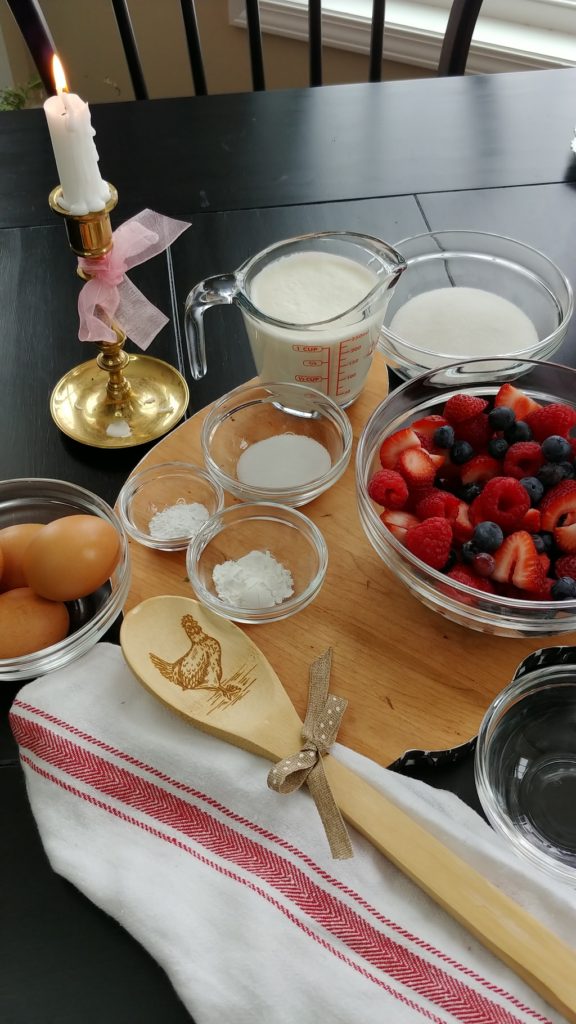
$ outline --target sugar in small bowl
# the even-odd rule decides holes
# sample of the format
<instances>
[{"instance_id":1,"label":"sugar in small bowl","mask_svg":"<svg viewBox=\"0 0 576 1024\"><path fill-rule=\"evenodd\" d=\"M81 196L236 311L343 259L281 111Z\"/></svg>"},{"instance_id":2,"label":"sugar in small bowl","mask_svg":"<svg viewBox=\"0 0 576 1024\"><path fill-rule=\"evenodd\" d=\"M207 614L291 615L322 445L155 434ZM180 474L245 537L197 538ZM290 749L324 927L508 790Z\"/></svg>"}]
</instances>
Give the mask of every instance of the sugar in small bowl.
<instances>
[{"instance_id":1,"label":"sugar in small bowl","mask_svg":"<svg viewBox=\"0 0 576 1024\"><path fill-rule=\"evenodd\" d=\"M279 382L243 385L227 394L215 404L204 423L202 434L202 448L206 465L210 473L226 491L243 501L266 501L294 507L308 503L332 486L342 475L349 462L352 445L352 429L347 416L332 399L305 385Z\"/></svg>"},{"instance_id":2,"label":"sugar in small bowl","mask_svg":"<svg viewBox=\"0 0 576 1024\"><path fill-rule=\"evenodd\" d=\"M325 578L328 558L327 545L320 531L312 521L298 510L273 503L246 503L233 505L212 516L200 530L188 548L186 565L189 579L198 599L216 613L229 620L249 624L261 624L285 619L306 607L318 594Z\"/></svg>"},{"instance_id":3,"label":"sugar in small bowl","mask_svg":"<svg viewBox=\"0 0 576 1024\"><path fill-rule=\"evenodd\" d=\"M202 525L216 512L222 508L224 503L224 493L218 482L204 469L185 462L173 461L141 469L128 479L119 493L117 505L121 520L128 534L142 545L159 550L170 551L185 550Z\"/></svg>"}]
</instances>

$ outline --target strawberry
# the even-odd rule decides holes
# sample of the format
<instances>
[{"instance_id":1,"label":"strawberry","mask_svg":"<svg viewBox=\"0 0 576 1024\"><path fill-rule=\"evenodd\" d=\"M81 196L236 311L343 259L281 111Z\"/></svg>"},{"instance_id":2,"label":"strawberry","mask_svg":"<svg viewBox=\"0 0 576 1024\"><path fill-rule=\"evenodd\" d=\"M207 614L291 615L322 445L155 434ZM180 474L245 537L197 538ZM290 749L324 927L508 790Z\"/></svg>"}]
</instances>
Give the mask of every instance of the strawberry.
<instances>
[{"instance_id":1,"label":"strawberry","mask_svg":"<svg viewBox=\"0 0 576 1024\"><path fill-rule=\"evenodd\" d=\"M459 583L461 583L478 590L488 593L494 593L494 587L489 579L479 577L463 565L456 565L453 569L448 572L447 576Z\"/></svg>"},{"instance_id":2,"label":"strawberry","mask_svg":"<svg viewBox=\"0 0 576 1024\"><path fill-rule=\"evenodd\" d=\"M519 389L508 383L504 383L500 388L494 400L494 406L506 406L512 409L515 413L517 420L525 420L529 414L541 408L537 402L527 396Z\"/></svg>"},{"instance_id":3,"label":"strawberry","mask_svg":"<svg viewBox=\"0 0 576 1024\"><path fill-rule=\"evenodd\" d=\"M576 523L572 523L561 527L554 528L554 539L557 546L563 551L570 554L576 553Z\"/></svg>"},{"instance_id":4,"label":"strawberry","mask_svg":"<svg viewBox=\"0 0 576 1024\"><path fill-rule=\"evenodd\" d=\"M449 558L452 542L452 529L447 520L440 517L433 517L407 530L404 542L409 551L432 568L441 569L445 566Z\"/></svg>"},{"instance_id":5,"label":"strawberry","mask_svg":"<svg viewBox=\"0 0 576 1024\"><path fill-rule=\"evenodd\" d=\"M420 442L418 437L414 431L408 428L405 428L394 433L385 439L381 445L379 455L382 467L388 469L395 469L401 453L408 448L420 448Z\"/></svg>"},{"instance_id":6,"label":"strawberry","mask_svg":"<svg viewBox=\"0 0 576 1024\"><path fill-rule=\"evenodd\" d=\"M368 496L377 503L389 509L399 509L404 506L408 498L408 488L402 476L394 470L382 469L374 474L368 484Z\"/></svg>"},{"instance_id":7,"label":"strawberry","mask_svg":"<svg viewBox=\"0 0 576 1024\"><path fill-rule=\"evenodd\" d=\"M541 514L539 509L534 507L535 508L529 508L524 517L520 525L520 529L528 532L532 534L539 532L541 528Z\"/></svg>"},{"instance_id":8,"label":"strawberry","mask_svg":"<svg viewBox=\"0 0 576 1024\"><path fill-rule=\"evenodd\" d=\"M539 560L542 567L545 575L547 575L551 565L551 560L549 556L544 552L540 552L538 555Z\"/></svg>"},{"instance_id":9,"label":"strawberry","mask_svg":"<svg viewBox=\"0 0 576 1024\"><path fill-rule=\"evenodd\" d=\"M487 445L493 434L486 412L459 424L455 427L455 436L456 440L467 441L476 452L481 452Z\"/></svg>"},{"instance_id":10,"label":"strawberry","mask_svg":"<svg viewBox=\"0 0 576 1024\"><path fill-rule=\"evenodd\" d=\"M559 525L559 521L562 517L571 513L576 513L576 480L564 480L552 488L545 494L540 503L541 521L541 530L551 532Z\"/></svg>"},{"instance_id":11,"label":"strawberry","mask_svg":"<svg viewBox=\"0 0 576 1024\"><path fill-rule=\"evenodd\" d=\"M425 437L432 443L434 433L439 427L447 425L447 421L443 416L435 414L431 414L412 423L411 428L417 433L419 437Z\"/></svg>"},{"instance_id":12,"label":"strawberry","mask_svg":"<svg viewBox=\"0 0 576 1024\"><path fill-rule=\"evenodd\" d=\"M540 445L533 441L526 441L513 443L505 454L503 465L503 473L519 480L525 477L536 476L543 463L544 459Z\"/></svg>"},{"instance_id":13,"label":"strawberry","mask_svg":"<svg viewBox=\"0 0 576 1024\"><path fill-rule=\"evenodd\" d=\"M470 517L474 525L484 521L489 521L497 523L505 533L510 533L519 528L530 505L530 499L526 490L517 480L508 477L498 476L488 481L480 495L473 501L470 507Z\"/></svg>"},{"instance_id":14,"label":"strawberry","mask_svg":"<svg viewBox=\"0 0 576 1024\"><path fill-rule=\"evenodd\" d=\"M541 563L531 535L525 531L516 531L508 536L494 555L496 566L493 573L492 578L502 583L511 583L522 591L540 591L544 585L545 573Z\"/></svg>"},{"instance_id":15,"label":"strawberry","mask_svg":"<svg viewBox=\"0 0 576 1024\"><path fill-rule=\"evenodd\" d=\"M547 576L545 576L539 589L535 591L520 591L515 595L511 594L508 596L516 596L520 599L527 600L548 601L553 600L551 592L552 587L555 581Z\"/></svg>"},{"instance_id":16,"label":"strawberry","mask_svg":"<svg viewBox=\"0 0 576 1024\"><path fill-rule=\"evenodd\" d=\"M547 406L537 409L525 417L526 422L532 431L534 439L541 442L551 435L559 435L566 438L569 431L576 423L576 411L570 406L560 403L553 403Z\"/></svg>"},{"instance_id":17,"label":"strawberry","mask_svg":"<svg viewBox=\"0 0 576 1024\"><path fill-rule=\"evenodd\" d=\"M433 456L420 447L409 447L402 451L399 456L397 466L409 488L432 485L437 469L434 459L439 458L443 464L443 456Z\"/></svg>"},{"instance_id":18,"label":"strawberry","mask_svg":"<svg viewBox=\"0 0 576 1024\"><path fill-rule=\"evenodd\" d=\"M454 519L458 511L460 504L459 498L449 492L441 490L437 488L432 488L415 504L415 512L419 519L423 520L435 517L441 517L450 520Z\"/></svg>"},{"instance_id":19,"label":"strawberry","mask_svg":"<svg viewBox=\"0 0 576 1024\"><path fill-rule=\"evenodd\" d=\"M419 525L419 521L416 516L404 511L385 510L380 516L381 520L399 541L404 542L407 531L412 527Z\"/></svg>"},{"instance_id":20,"label":"strawberry","mask_svg":"<svg viewBox=\"0 0 576 1024\"><path fill-rule=\"evenodd\" d=\"M487 400L468 394L457 394L448 399L445 405L443 412L446 419L450 425L455 426L480 415L488 406Z\"/></svg>"},{"instance_id":21,"label":"strawberry","mask_svg":"<svg viewBox=\"0 0 576 1024\"><path fill-rule=\"evenodd\" d=\"M463 543L471 539L474 531L474 527L470 518L470 510L468 505L464 501L460 501L456 515L452 523L454 537L458 542Z\"/></svg>"},{"instance_id":22,"label":"strawberry","mask_svg":"<svg viewBox=\"0 0 576 1024\"><path fill-rule=\"evenodd\" d=\"M557 578L568 576L576 580L576 555L563 555L556 561L555 570L555 574Z\"/></svg>"},{"instance_id":23,"label":"strawberry","mask_svg":"<svg viewBox=\"0 0 576 1024\"><path fill-rule=\"evenodd\" d=\"M477 455L464 464L461 469L461 479L463 484L467 485L473 483L484 484L490 479L500 474L501 470L500 463L495 459L488 455Z\"/></svg>"}]
</instances>

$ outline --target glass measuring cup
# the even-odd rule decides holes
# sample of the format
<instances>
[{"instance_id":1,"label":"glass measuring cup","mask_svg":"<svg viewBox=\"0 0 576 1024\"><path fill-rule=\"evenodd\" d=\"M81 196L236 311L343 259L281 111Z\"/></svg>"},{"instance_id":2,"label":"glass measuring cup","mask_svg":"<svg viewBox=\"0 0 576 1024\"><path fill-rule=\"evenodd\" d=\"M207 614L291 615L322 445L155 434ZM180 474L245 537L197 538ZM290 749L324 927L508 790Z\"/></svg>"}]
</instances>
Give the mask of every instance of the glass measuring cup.
<instances>
[{"instance_id":1,"label":"glass measuring cup","mask_svg":"<svg viewBox=\"0 0 576 1024\"><path fill-rule=\"evenodd\" d=\"M376 237L343 231L311 233L279 242L252 256L233 273L214 276L201 281L190 292L185 303L185 328L192 373L198 380L207 372L203 313L214 305L235 303L241 309L258 374L264 380L277 380L306 384L329 396L342 406L350 405L360 392L369 369L392 288L406 267L406 262L400 253ZM285 292L283 285L293 289L294 305L278 306L279 294ZM262 299L265 279L269 282L267 295Z\"/></svg>"}]
</instances>

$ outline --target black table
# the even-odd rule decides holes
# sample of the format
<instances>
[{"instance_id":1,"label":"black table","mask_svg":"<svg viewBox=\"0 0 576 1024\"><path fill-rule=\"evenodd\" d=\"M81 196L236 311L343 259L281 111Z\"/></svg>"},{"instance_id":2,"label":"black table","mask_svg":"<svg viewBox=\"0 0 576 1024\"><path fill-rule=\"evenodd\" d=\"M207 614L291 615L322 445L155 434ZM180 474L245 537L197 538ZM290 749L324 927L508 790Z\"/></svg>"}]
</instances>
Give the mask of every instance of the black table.
<instances>
[{"instance_id":1,"label":"black table","mask_svg":"<svg viewBox=\"0 0 576 1024\"><path fill-rule=\"evenodd\" d=\"M508 234L542 248L573 278L573 242L576 224L576 165L569 147L576 118L576 70L471 77L96 106L92 111L103 172L121 191L116 223L145 206L193 221L170 253L132 272L132 278L172 319L154 344L153 354L175 364L191 381L181 337L182 302L193 283L212 273L233 270L245 257L271 242L304 231L343 228L380 235L390 241L433 228L468 227ZM85 448L61 436L49 420L48 399L56 379L84 356L76 337L78 284L63 230L48 210L47 195L57 179L42 111L0 114L0 220L1 428L0 465L3 477L49 476L72 480L114 502L121 484L144 450L107 453ZM157 1024L190 1021L159 967L125 932L49 868L30 813L6 714L17 687L9 684L2 689L3 714L0 735L0 786L3 914L0 944L0 1017L5 1024ZM230 308L213 312L207 321L210 372L202 382L192 383L189 415L254 373L239 315ZM469 757L451 767L433 770L420 765L415 772L431 784L452 789L478 808ZM576 329L572 329L557 360L576 365Z\"/></svg>"}]
</instances>

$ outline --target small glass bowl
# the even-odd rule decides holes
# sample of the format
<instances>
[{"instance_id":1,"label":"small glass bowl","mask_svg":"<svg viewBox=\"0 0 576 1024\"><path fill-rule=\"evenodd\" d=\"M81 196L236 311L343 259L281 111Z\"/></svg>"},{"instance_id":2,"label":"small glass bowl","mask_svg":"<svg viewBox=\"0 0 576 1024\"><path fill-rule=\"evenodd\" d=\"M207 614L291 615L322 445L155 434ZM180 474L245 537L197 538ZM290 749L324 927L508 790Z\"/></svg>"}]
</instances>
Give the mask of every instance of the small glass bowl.
<instances>
[{"instance_id":1,"label":"small glass bowl","mask_svg":"<svg viewBox=\"0 0 576 1024\"><path fill-rule=\"evenodd\" d=\"M176 504L200 504L205 506L210 517L224 506L224 493L218 482L214 480L206 470L185 462L173 461L148 467L134 473L123 486L119 494L117 503L120 517L128 534L142 545L158 550L175 551L186 549L196 532L168 538L155 537L150 533L149 524L154 515Z\"/></svg>"},{"instance_id":2,"label":"small glass bowl","mask_svg":"<svg viewBox=\"0 0 576 1024\"><path fill-rule=\"evenodd\" d=\"M243 385L228 393L215 404L204 422L202 433L202 448L205 462L211 474L226 491L243 501L267 501L297 508L311 501L333 485L343 474L349 462L353 438L351 425L347 416L332 399L304 385L278 382ZM236 470L239 458L249 446L274 436L287 434L304 435L323 445L330 455L331 465L326 474L298 485L282 487L266 487L242 483L238 478Z\"/></svg>"},{"instance_id":3,"label":"small glass bowl","mask_svg":"<svg viewBox=\"0 0 576 1024\"><path fill-rule=\"evenodd\" d=\"M576 884L576 818L574 813L576 791L576 648L564 647L537 651L525 660L534 666L532 670L515 678L495 699L486 712L479 731L475 760L475 774L478 793L486 815L496 830L509 840L517 852L548 872ZM572 664L546 664L551 660L564 657L566 651Z\"/></svg>"},{"instance_id":4,"label":"small glass bowl","mask_svg":"<svg viewBox=\"0 0 576 1024\"><path fill-rule=\"evenodd\" d=\"M89 596L67 603L71 626L69 634L61 641L40 651L9 659L0 659L0 681L25 681L61 668L85 654L106 632L121 612L127 597L130 583L130 568L127 536L118 517L103 499L83 488L64 481L36 478L32 479L15 479L0 481L0 529L24 523L48 523L67 515L88 514L99 516L114 527L120 537L121 547L120 560L109 581Z\"/></svg>"},{"instance_id":5,"label":"small glass bowl","mask_svg":"<svg viewBox=\"0 0 576 1024\"><path fill-rule=\"evenodd\" d=\"M485 355L477 343L466 348L466 331L464 327L462 351L449 353L428 348L392 332L390 326L395 315L411 298L432 290L457 286L481 289L511 301L530 318L537 332L538 341L522 350L500 351L495 356L511 355L518 363L515 377L521 372L521 358L545 360L555 353L564 339L573 310L573 295L571 285L561 270L544 254L524 243L501 235L465 230L448 230L421 234L402 240L395 246L407 261L407 267L392 290L379 339L379 348L398 375L406 380L436 367ZM487 354L494 352L492 345Z\"/></svg>"},{"instance_id":6,"label":"small glass bowl","mask_svg":"<svg viewBox=\"0 0 576 1024\"><path fill-rule=\"evenodd\" d=\"M493 359L488 368L485 360L474 360L429 371L395 389L374 411L365 426L359 441L356 456L356 488L360 520L367 537L379 556L400 582L428 607L451 620L479 631L501 636L517 637L521 636L538 637L556 635L576 631L576 599L557 601L524 600L483 592L456 581L427 565L408 550L380 520L380 509L368 496L367 485L374 472L380 468L379 449L384 438L425 416L440 412L444 404L451 396L462 393L489 398L494 397L502 381L514 379L508 359ZM530 397L544 404L559 402L576 407L576 370L553 363L524 361L521 390Z\"/></svg>"},{"instance_id":7,"label":"small glass bowl","mask_svg":"<svg viewBox=\"0 0 576 1024\"><path fill-rule=\"evenodd\" d=\"M303 514L291 508L274 503L236 504L214 515L201 529L189 546L186 561L189 580L199 600L216 613L230 620L247 624L259 624L285 619L306 607L317 595L325 578L328 556L326 543L319 529ZM225 603L218 596L213 579L213 571L216 566L229 560L237 560L254 550L267 551L291 573L295 593L281 603L265 608L239 607Z\"/></svg>"}]
</instances>

